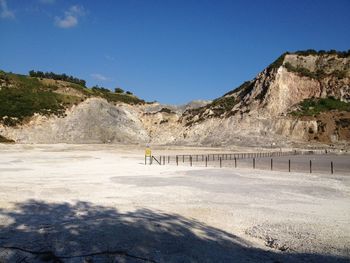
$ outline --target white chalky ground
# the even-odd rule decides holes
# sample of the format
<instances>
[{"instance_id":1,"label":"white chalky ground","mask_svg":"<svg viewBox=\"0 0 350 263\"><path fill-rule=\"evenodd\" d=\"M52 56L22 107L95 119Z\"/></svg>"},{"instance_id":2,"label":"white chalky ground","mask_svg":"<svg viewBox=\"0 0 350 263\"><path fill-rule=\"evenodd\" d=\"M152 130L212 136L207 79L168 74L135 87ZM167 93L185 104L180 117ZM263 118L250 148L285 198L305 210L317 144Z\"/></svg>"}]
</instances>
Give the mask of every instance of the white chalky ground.
<instances>
[{"instance_id":1,"label":"white chalky ground","mask_svg":"<svg viewBox=\"0 0 350 263\"><path fill-rule=\"evenodd\" d=\"M194 262L348 262L350 258L350 175L305 174L222 168L206 168L182 166L145 166L143 162L143 149L135 146L101 145L0 145L0 262L46 262L85 262ZM165 148L157 153L174 153Z\"/></svg>"}]
</instances>

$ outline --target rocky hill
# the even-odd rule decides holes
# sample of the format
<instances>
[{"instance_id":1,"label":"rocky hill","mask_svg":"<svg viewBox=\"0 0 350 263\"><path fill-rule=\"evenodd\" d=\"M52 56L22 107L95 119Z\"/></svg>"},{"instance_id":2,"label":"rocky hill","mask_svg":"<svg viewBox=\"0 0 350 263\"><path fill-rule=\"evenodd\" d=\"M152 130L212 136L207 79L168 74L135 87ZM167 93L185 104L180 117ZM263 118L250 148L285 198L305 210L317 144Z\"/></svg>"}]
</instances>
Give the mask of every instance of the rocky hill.
<instances>
[{"instance_id":1,"label":"rocky hill","mask_svg":"<svg viewBox=\"0 0 350 263\"><path fill-rule=\"evenodd\" d=\"M196 140L198 132L208 136L201 136L201 140L214 141L214 138L221 138L225 144L255 138L251 143L256 145L259 140L280 144L284 141L320 141L326 143L348 142L350 138L349 122L350 118L349 110L350 94L350 59L349 52L344 53L330 52L309 52L285 53L252 80L244 83L239 87L231 91L204 107L185 112L181 119L183 124L187 127L186 140ZM225 127L223 132L219 127Z\"/></svg>"},{"instance_id":2,"label":"rocky hill","mask_svg":"<svg viewBox=\"0 0 350 263\"><path fill-rule=\"evenodd\" d=\"M309 50L292 53L285 53L252 80L244 83L239 87L212 101L198 101L182 106L162 105L158 103L146 103L134 96L126 94L117 94L104 89L89 89L80 85L58 80L34 78L4 73L0 74L0 136L18 142L54 143L58 142L79 143L105 143L109 142L171 144L224 146L228 145L265 146L282 146L298 143L303 144L307 143L350 144L350 52L323 51L317 52ZM24 87L30 90L30 96L21 94ZM19 96L23 102L18 104Z\"/></svg>"},{"instance_id":3,"label":"rocky hill","mask_svg":"<svg viewBox=\"0 0 350 263\"><path fill-rule=\"evenodd\" d=\"M94 87L90 89L82 85L66 81L43 78L32 77L10 73L0 72L0 139L4 142L13 141L27 143L57 143L61 142L74 143L99 143L116 142L135 143L148 141L149 138L140 121L133 112L132 107L127 108L128 105L143 105L144 101L131 94L121 93L114 93L104 88Z\"/></svg>"}]
</instances>

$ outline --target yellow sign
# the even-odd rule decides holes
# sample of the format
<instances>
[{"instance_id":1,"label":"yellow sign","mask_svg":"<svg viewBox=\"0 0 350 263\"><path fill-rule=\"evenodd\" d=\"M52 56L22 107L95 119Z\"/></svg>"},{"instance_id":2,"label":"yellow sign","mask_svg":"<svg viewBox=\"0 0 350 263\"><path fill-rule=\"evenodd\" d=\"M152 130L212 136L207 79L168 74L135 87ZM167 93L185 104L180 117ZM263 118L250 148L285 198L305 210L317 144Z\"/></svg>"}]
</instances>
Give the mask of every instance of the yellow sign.
<instances>
[{"instance_id":1,"label":"yellow sign","mask_svg":"<svg viewBox=\"0 0 350 263\"><path fill-rule=\"evenodd\" d=\"M151 157L151 149L150 148L146 148L145 151L145 156L147 157Z\"/></svg>"}]
</instances>

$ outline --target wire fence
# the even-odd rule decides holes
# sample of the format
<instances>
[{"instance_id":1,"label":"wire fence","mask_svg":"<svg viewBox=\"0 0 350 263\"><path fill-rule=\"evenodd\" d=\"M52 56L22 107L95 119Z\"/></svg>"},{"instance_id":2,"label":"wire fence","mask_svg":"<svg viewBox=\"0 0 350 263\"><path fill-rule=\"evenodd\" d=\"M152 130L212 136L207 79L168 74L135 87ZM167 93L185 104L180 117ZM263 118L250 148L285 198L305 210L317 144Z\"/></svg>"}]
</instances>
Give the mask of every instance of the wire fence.
<instances>
[{"instance_id":1,"label":"wire fence","mask_svg":"<svg viewBox=\"0 0 350 263\"><path fill-rule=\"evenodd\" d=\"M220 168L224 167L231 168L245 168L266 170L292 172L325 173L350 174L350 155L337 155L323 150L303 151L295 151L257 152L225 153L201 154L167 155L157 156L152 156L151 160L154 160L154 163L158 165L181 165L201 167L215 167Z\"/></svg>"}]
</instances>

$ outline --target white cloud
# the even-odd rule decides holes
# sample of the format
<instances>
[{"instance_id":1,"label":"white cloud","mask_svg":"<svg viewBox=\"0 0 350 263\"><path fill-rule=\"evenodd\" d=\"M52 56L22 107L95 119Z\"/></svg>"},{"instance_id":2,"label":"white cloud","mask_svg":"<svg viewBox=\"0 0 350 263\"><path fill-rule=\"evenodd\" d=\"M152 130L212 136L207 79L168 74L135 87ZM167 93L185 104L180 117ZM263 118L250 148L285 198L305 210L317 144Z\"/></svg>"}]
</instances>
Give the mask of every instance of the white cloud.
<instances>
[{"instance_id":1,"label":"white cloud","mask_svg":"<svg viewBox=\"0 0 350 263\"><path fill-rule=\"evenodd\" d=\"M61 28L68 28L76 26L78 24L78 20L77 17L69 15L67 17L66 15L63 19L57 18L56 19L56 25Z\"/></svg>"},{"instance_id":2,"label":"white cloud","mask_svg":"<svg viewBox=\"0 0 350 263\"><path fill-rule=\"evenodd\" d=\"M71 6L68 10L64 12L64 16L62 17L56 17L55 19L55 25L61 28L69 28L73 27L77 25L79 21L79 18L85 15L87 13L86 12L83 6L75 5L73 6Z\"/></svg>"},{"instance_id":3,"label":"white cloud","mask_svg":"<svg viewBox=\"0 0 350 263\"><path fill-rule=\"evenodd\" d=\"M7 3L6 0L0 0L0 17L6 19L14 19L15 17L14 12L8 9Z\"/></svg>"},{"instance_id":4,"label":"white cloud","mask_svg":"<svg viewBox=\"0 0 350 263\"><path fill-rule=\"evenodd\" d=\"M91 73L91 77L97 80L102 81L110 81L110 78L107 77L101 74L97 73L93 73L92 75Z\"/></svg>"},{"instance_id":5,"label":"white cloud","mask_svg":"<svg viewBox=\"0 0 350 263\"><path fill-rule=\"evenodd\" d=\"M79 15L82 16L86 14L84 13L86 13L84 8L83 6L75 5L73 6L71 6L68 11L68 13L73 14Z\"/></svg>"}]
</instances>

